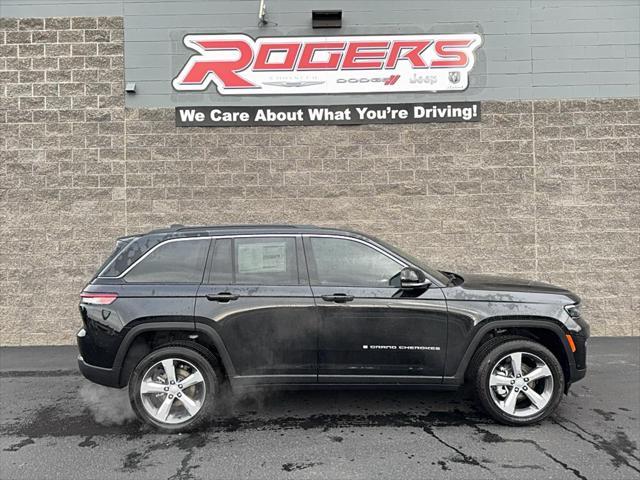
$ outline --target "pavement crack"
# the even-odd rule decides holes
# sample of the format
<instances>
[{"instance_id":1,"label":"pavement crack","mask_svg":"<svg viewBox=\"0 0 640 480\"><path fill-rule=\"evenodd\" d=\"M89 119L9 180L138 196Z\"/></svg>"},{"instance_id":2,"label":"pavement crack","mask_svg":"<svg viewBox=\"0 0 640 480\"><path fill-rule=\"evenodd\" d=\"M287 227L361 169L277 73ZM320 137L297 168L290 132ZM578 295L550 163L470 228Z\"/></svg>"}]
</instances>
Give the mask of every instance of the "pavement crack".
<instances>
[{"instance_id":1,"label":"pavement crack","mask_svg":"<svg viewBox=\"0 0 640 480\"><path fill-rule=\"evenodd\" d=\"M83 447L95 448L97 446L96 442L92 440L93 436L89 435L84 438L78 445L78 446Z\"/></svg>"},{"instance_id":2,"label":"pavement crack","mask_svg":"<svg viewBox=\"0 0 640 480\"><path fill-rule=\"evenodd\" d=\"M33 439L31 438L26 438L17 443L11 445L3 450L4 451L11 452L15 452L28 445L33 444L35 443Z\"/></svg>"},{"instance_id":3,"label":"pavement crack","mask_svg":"<svg viewBox=\"0 0 640 480\"><path fill-rule=\"evenodd\" d=\"M535 441L530 439L508 439L480 427L476 425L475 428L478 432L483 434L483 441L490 443L501 443L505 442L518 443L523 443L533 445L535 449L557 464L561 466L566 470L572 473L581 480L588 480L579 470L570 466L566 463L555 457Z\"/></svg>"},{"instance_id":4,"label":"pavement crack","mask_svg":"<svg viewBox=\"0 0 640 480\"><path fill-rule=\"evenodd\" d=\"M448 448L452 450L462 457L465 464L477 466L485 470L490 471L490 469L481 463L475 458L465 453L458 448L452 445L445 441L436 434L431 427L425 427L422 429L440 443Z\"/></svg>"},{"instance_id":5,"label":"pavement crack","mask_svg":"<svg viewBox=\"0 0 640 480\"><path fill-rule=\"evenodd\" d=\"M636 449L632 441L622 432L617 432L615 440L611 441L606 439L600 435L595 433L589 432L576 423L565 418L561 418L565 422L573 425L585 434L593 438L591 439L579 432L570 428L555 418L551 418L552 422L571 434L592 445L597 450L602 451L609 455L612 463L615 467L619 467L620 465L624 465L640 474L640 469L630 463L620 452L623 452L635 460L640 461L638 457L631 452Z\"/></svg>"},{"instance_id":6,"label":"pavement crack","mask_svg":"<svg viewBox=\"0 0 640 480\"><path fill-rule=\"evenodd\" d=\"M203 448L207 443L207 437L203 434L191 434L185 436L174 443L180 449L187 452L181 461L181 464L174 475L170 476L168 480L188 480L195 478L192 472L201 466L199 465L192 465L191 461L197 448Z\"/></svg>"},{"instance_id":7,"label":"pavement crack","mask_svg":"<svg viewBox=\"0 0 640 480\"><path fill-rule=\"evenodd\" d=\"M308 462L304 463L298 462L290 462L282 465L282 470L287 472L291 472L297 470L301 470L314 467L315 466L323 464L320 462Z\"/></svg>"},{"instance_id":8,"label":"pavement crack","mask_svg":"<svg viewBox=\"0 0 640 480\"><path fill-rule=\"evenodd\" d=\"M575 468L571 467L566 463L560 460L538 445L536 445L541 453L542 453L550 459L561 466L566 470L571 471L574 475L582 480L589 480L583 475L582 475L580 471Z\"/></svg>"}]
</instances>

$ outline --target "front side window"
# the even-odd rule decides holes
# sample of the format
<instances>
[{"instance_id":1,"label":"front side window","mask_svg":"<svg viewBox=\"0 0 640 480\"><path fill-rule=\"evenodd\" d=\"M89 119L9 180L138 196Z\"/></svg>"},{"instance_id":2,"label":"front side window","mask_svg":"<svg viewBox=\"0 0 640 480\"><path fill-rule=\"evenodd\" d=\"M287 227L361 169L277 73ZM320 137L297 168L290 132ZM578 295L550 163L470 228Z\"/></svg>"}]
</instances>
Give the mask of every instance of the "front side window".
<instances>
[{"instance_id":1,"label":"front side window","mask_svg":"<svg viewBox=\"0 0 640 480\"><path fill-rule=\"evenodd\" d=\"M208 248L210 243L210 239L187 239L178 241L170 241L159 246L148 255L125 276L125 280L130 283L200 283L203 275Z\"/></svg>"},{"instance_id":2,"label":"front side window","mask_svg":"<svg viewBox=\"0 0 640 480\"><path fill-rule=\"evenodd\" d=\"M403 267L399 263L373 248L362 243L346 239L323 237L312 237L310 240L315 262L315 275L314 284L335 286L376 287L388 287L392 278L397 277Z\"/></svg>"},{"instance_id":3,"label":"front side window","mask_svg":"<svg viewBox=\"0 0 640 480\"><path fill-rule=\"evenodd\" d=\"M255 238L238 238L234 240L235 283L240 284L275 285L293 285L298 283L298 271L295 239L288 237L257 237Z\"/></svg>"}]
</instances>

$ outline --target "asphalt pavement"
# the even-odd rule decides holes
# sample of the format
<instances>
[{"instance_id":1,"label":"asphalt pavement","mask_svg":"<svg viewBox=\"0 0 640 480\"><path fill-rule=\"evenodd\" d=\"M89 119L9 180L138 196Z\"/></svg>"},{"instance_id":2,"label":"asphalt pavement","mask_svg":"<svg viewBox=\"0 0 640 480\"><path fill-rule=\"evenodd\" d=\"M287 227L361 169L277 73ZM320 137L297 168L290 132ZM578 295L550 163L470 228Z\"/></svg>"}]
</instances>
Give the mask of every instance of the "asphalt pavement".
<instances>
[{"instance_id":1,"label":"asphalt pavement","mask_svg":"<svg viewBox=\"0 0 640 480\"><path fill-rule=\"evenodd\" d=\"M74 347L0 348L0 479L128 479L336 478L365 479L377 478L562 479L640 479L640 367L640 338L630 338L596 338L590 339L587 378L573 387L554 415L539 425L522 428L499 426L477 410L469 392L383 391L358 390L338 391L282 391L230 397L206 429L193 434L172 435L160 434L139 423L130 412L126 392L100 387L82 378L76 370Z\"/></svg>"}]
</instances>

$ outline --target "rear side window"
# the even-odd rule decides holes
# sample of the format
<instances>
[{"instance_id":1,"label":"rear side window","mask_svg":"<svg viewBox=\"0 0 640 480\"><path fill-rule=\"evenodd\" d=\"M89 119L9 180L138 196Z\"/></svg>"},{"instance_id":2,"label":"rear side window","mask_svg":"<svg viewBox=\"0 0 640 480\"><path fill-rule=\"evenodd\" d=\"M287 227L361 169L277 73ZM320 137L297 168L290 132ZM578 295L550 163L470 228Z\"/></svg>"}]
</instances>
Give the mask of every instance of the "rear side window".
<instances>
[{"instance_id":1,"label":"rear side window","mask_svg":"<svg viewBox=\"0 0 640 480\"><path fill-rule=\"evenodd\" d=\"M281 285L292 285L298 283L298 271L295 238L280 238L266 237L264 238L236 238L234 242L236 284Z\"/></svg>"},{"instance_id":2,"label":"rear side window","mask_svg":"<svg viewBox=\"0 0 640 480\"><path fill-rule=\"evenodd\" d=\"M295 238L287 237L252 237L250 238L220 239L216 241L211 261L211 270L208 283L215 284L276 285L298 285L298 264Z\"/></svg>"},{"instance_id":3,"label":"rear side window","mask_svg":"<svg viewBox=\"0 0 640 480\"><path fill-rule=\"evenodd\" d=\"M208 248L210 243L210 239L187 239L178 241L170 241L161 245L150 253L125 276L125 280L130 283L200 283L203 275Z\"/></svg>"},{"instance_id":4,"label":"rear side window","mask_svg":"<svg viewBox=\"0 0 640 480\"><path fill-rule=\"evenodd\" d=\"M229 284L233 283L233 270L232 247L232 240L227 238L228 239L220 239L215 241L210 278L210 283L215 284Z\"/></svg>"}]
</instances>

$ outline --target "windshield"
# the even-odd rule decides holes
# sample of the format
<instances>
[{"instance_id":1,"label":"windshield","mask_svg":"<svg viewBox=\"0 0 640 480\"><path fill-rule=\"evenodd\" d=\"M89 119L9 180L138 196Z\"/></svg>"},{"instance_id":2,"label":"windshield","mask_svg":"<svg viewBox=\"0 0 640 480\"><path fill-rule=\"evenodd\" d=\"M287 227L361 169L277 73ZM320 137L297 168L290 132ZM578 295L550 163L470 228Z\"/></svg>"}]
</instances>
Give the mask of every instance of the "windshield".
<instances>
[{"instance_id":1,"label":"windshield","mask_svg":"<svg viewBox=\"0 0 640 480\"><path fill-rule=\"evenodd\" d=\"M389 244L375 237L369 237L377 243L399 256L405 258L411 263L418 267L433 278L445 285L449 283L450 278L439 271L425 265L423 261L397 247Z\"/></svg>"}]
</instances>

